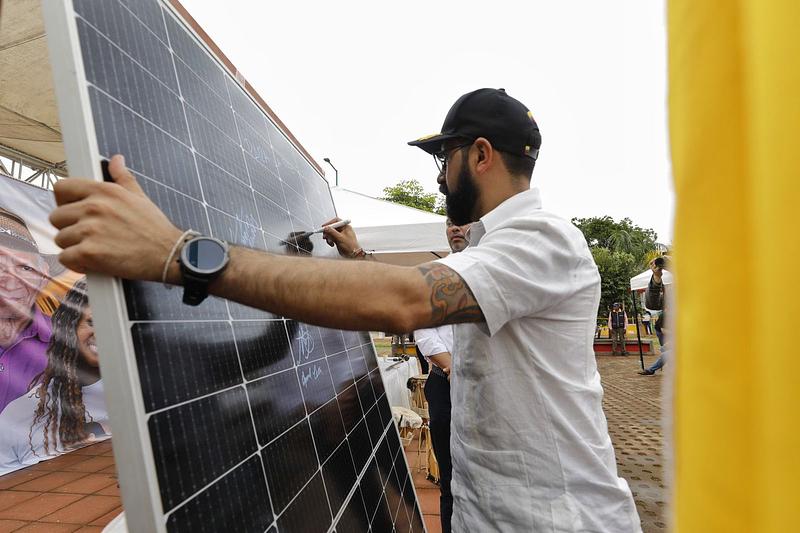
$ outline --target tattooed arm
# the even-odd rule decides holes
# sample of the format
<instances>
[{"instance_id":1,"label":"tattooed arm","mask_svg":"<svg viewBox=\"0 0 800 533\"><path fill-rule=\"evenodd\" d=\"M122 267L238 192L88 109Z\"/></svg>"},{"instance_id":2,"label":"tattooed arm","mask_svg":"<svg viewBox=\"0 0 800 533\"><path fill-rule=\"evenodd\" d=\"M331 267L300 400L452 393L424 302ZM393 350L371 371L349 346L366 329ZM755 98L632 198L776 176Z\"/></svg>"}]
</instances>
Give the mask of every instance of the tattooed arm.
<instances>
[{"instance_id":1,"label":"tattooed arm","mask_svg":"<svg viewBox=\"0 0 800 533\"><path fill-rule=\"evenodd\" d=\"M453 270L447 266L439 263L427 263L417 268L424 277L430 291L431 320L435 326L466 322L478 322L483 320L483 314L472 292L461 277Z\"/></svg>"},{"instance_id":2,"label":"tattooed arm","mask_svg":"<svg viewBox=\"0 0 800 533\"><path fill-rule=\"evenodd\" d=\"M361 262L278 256L233 246L229 266L210 288L212 294L308 323L329 327L345 329L401 332L453 323L482 321L483 316L473 294L459 275L447 266L437 263L431 263L416 267L403 267L372 262ZM174 283L180 282L180 273L174 269L169 276Z\"/></svg>"}]
</instances>

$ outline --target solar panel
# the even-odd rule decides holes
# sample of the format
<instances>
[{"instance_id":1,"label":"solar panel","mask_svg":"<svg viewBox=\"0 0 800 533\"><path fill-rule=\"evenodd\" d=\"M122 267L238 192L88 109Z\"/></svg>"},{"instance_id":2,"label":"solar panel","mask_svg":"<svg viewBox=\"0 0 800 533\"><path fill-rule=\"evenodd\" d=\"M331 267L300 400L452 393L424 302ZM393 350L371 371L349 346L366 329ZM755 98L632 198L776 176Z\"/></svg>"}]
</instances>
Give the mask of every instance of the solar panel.
<instances>
[{"instance_id":1,"label":"solar panel","mask_svg":"<svg viewBox=\"0 0 800 533\"><path fill-rule=\"evenodd\" d=\"M114 451L130 531L335 531L425 531L419 507L368 334L320 328L212 297L196 308L182 305L180 290L170 291L156 283L90 278L90 288L102 354L102 367L114 435ZM272 253L322 256L334 254L316 234L310 246L298 246L287 236L316 227L336 215L326 180L298 147L273 121L180 16L181 7L155 0L57 1L43 3L68 164L72 174L99 177L99 160L120 152L146 192L178 226Z\"/></svg>"}]
</instances>

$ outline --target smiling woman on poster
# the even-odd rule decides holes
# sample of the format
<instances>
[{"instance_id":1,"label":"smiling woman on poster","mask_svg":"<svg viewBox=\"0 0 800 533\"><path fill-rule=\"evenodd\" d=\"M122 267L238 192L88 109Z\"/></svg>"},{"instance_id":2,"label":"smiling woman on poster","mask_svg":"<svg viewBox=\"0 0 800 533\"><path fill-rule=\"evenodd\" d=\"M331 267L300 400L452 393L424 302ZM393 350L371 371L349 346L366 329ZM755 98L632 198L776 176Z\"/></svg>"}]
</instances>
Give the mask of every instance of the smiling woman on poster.
<instances>
[{"instance_id":1,"label":"smiling woman on poster","mask_svg":"<svg viewBox=\"0 0 800 533\"><path fill-rule=\"evenodd\" d=\"M81 279L70 290L52 317L52 336L47 349L47 365L44 371L35 378L30 391L25 395L10 403L0 415L0 427L5 428L0 435L0 475L7 473L109 436L108 417L105 406L91 311L88 305L85 279Z\"/></svg>"}]
</instances>

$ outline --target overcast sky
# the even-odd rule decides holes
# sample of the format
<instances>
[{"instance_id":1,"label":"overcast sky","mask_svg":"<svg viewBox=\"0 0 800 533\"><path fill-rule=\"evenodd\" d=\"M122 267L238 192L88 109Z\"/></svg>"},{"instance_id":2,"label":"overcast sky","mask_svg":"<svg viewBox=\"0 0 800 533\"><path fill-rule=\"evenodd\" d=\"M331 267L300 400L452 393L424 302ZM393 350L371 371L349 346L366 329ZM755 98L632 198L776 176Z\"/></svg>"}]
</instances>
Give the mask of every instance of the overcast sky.
<instances>
[{"instance_id":1,"label":"overcast sky","mask_svg":"<svg viewBox=\"0 0 800 533\"><path fill-rule=\"evenodd\" d=\"M374 196L402 179L416 178L430 191L435 191L436 168L430 155L405 145L407 141L439 130L447 110L460 95L481 87L502 87L532 110L543 135L542 151L532 181L541 189L545 208L566 218L605 215L630 218L637 224L655 229L661 242L671 242L673 199L667 141L665 11L664 0L579 0L475 1L337 2L324 1L258 2L243 0L182 0L183 4L325 170L332 185L335 173L321 160L327 156L339 170L340 186Z\"/></svg>"}]
</instances>

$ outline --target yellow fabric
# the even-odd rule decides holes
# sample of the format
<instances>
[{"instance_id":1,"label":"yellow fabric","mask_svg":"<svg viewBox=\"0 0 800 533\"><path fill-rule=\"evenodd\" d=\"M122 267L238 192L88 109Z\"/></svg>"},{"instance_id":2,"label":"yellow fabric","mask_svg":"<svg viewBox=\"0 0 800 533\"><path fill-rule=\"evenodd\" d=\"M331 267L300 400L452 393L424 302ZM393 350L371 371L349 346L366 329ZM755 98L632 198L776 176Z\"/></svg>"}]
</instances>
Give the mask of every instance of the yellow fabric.
<instances>
[{"instance_id":1,"label":"yellow fabric","mask_svg":"<svg viewBox=\"0 0 800 533\"><path fill-rule=\"evenodd\" d=\"M800 76L800 40L796 26L800 19L800 0L670 0L668 9L669 47L670 130L676 197L675 249L677 354L674 390L674 471L672 521L676 532L796 532L800 505L800 389L798 383L798 319L800 252ZM726 319L714 321L724 309Z\"/></svg>"}]
</instances>

